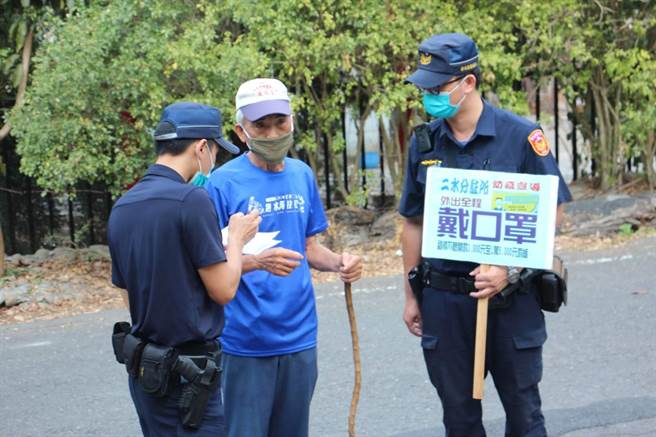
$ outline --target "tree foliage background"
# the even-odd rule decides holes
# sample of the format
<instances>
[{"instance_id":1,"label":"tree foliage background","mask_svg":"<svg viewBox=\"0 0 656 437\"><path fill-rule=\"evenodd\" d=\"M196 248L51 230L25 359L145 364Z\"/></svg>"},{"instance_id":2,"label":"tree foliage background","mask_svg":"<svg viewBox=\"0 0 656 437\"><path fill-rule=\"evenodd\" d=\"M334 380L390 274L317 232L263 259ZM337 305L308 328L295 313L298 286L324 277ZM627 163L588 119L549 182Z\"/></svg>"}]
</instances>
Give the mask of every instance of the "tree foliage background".
<instances>
[{"instance_id":1,"label":"tree foliage background","mask_svg":"<svg viewBox=\"0 0 656 437\"><path fill-rule=\"evenodd\" d=\"M322 166L326 149L339 201L348 195L339 161L344 145L342 121L346 105L354 109L360 133L358 141L363 141L363 125L370 113L391 118L390 130L383 133L385 156L397 190L402 179L403 147L418 116L422 118L417 91L402 81L414 67L418 42L433 33L456 31L468 33L480 45L484 92L500 105L520 113L529 112L522 79L530 78L537 82L557 77L585 135L603 189L624 183L628 158L640 159L651 188L656 186L653 163L656 146L656 2L645 0L553 0L479 0L466 3L454 0L397 1L363 0L194 1L178 0L124 0L77 2L38 2L2 0L0 53L2 104L1 114L21 157L20 171L36 179L37 185L54 192L70 192L79 182L104 183L116 196L142 173L154 156L150 134L164 105L177 100L194 100L218 106L225 114L225 130L232 129L234 94L241 81L260 76L277 76L291 88L299 129L299 151L317 168ZM30 75L26 76L20 58L29 39L33 39ZM19 96L21 79L25 79L26 93Z\"/></svg>"}]
</instances>

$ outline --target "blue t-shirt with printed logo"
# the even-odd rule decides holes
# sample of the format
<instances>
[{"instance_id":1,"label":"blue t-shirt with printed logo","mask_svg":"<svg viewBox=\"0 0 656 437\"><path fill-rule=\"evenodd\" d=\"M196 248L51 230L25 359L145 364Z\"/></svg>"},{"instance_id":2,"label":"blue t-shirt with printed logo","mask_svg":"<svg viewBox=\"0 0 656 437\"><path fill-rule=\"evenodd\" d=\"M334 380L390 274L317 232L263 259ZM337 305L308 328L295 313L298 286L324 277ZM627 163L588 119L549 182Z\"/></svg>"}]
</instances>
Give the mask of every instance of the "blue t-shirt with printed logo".
<instances>
[{"instance_id":1,"label":"blue t-shirt with printed logo","mask_svg":"<svg viewBox=\"0 0 656 437\"><path fill-rule=\"evenodd\" d=\"M292 353L315 347L317 339L317 320L314 294L308 262L304 257L299 266L286 277L277 276L261 269L243 274L235 297L225 308L225 325L221 338L223 349L227 353L244 356L272 356ZM275 239L282 241L276 246L293 250L305 255L306 238L326 230L328 226L314 175L306 164L296 159L285 158L284 169L280 172L265 171L252 164L245 154L228 162L212 173L206 185L216 209L221 227L227 226L230 216L238 212L246 213L254 207L259 207L262 219L259 232L279 232Z\"/></svg>"}]
</instances>

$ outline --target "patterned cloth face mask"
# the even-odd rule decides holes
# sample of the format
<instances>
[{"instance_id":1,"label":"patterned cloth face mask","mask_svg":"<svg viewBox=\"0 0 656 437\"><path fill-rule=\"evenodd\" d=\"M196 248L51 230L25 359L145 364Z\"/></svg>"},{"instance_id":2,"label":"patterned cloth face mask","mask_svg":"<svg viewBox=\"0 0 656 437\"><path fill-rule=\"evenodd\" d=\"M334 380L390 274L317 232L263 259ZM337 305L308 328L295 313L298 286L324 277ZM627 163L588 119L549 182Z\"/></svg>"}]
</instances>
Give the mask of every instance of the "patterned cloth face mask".
<instances>
[{"instance_id":1,"label":"patterned cloth face mask","mask_svg":"<svg viewBox=\"0 0 656 437\"><path fill-rule=\"evenodd\" d=\"M294 126L292 121L291 131L276 138L255 138L251 137L243 126L241 126L248 140L248 146L250 150L265 162L270 165L274 165L279 164L283 161L294 142L293 134L294 132Z\"/></svg>"}]
</instances>

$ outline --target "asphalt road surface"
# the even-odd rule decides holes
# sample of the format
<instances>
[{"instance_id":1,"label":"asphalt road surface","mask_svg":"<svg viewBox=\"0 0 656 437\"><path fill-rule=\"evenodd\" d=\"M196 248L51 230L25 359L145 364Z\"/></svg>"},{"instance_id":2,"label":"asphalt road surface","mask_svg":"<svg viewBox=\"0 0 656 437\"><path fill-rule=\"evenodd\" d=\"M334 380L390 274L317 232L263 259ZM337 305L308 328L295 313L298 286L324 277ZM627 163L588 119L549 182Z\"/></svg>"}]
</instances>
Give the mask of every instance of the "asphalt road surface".
<instances>
[{"instance_id":1,"label":"asphalt road surface","mask_svg":"<svg viewBox=\"0 0 656 437\"><path fill-rule=\"evenodd\" d=\"M651 236L619 248L593 252L564 253L570 272L570 304L557 314L547 314L549 337L544 350L544 376L541 388L549 435L571 437L656 435L656 290L653 284L656 267L656 237ZM125 370L114 361L109 336L113 322L127 317L126 311L119 310L50 321L0 326L0 436L132 436L141 434L129 395ZM357 424L358 436L443 436L440 404L426 374L418 339L408 334L401 320L402 297L400 276L363 280L354 287L354 299L359 327L363 377ZM311 436L346 436L353 377L350 334L341 283L317 286L317 303L320 321L319 348L320 375L312 406ZM503 436L504 414L492 383L488 377L483 404L485 425L489 436Z\"/></svg>"}]
</instances>

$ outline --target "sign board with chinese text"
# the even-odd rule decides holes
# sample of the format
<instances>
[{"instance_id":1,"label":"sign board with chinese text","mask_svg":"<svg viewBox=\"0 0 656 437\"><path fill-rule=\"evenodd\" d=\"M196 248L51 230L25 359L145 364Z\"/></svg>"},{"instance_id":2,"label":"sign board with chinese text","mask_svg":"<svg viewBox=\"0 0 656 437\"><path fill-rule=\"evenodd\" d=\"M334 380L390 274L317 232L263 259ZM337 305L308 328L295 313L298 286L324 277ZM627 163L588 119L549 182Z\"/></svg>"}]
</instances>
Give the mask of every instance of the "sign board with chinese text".
<instances>
[{"instance_id":1,"label":"sign board with chinese text","mask_svg":"<svg viewBox=\"0 0 656 437\"><path fill-rule=\"evenodd\" d=\"M455 260L486 264L548 269L552 268L559 177L548 175L537 175L445 168L433 166L428 168L424 212L422 250L422 257Z\"/></svg>"}]
</instances>

